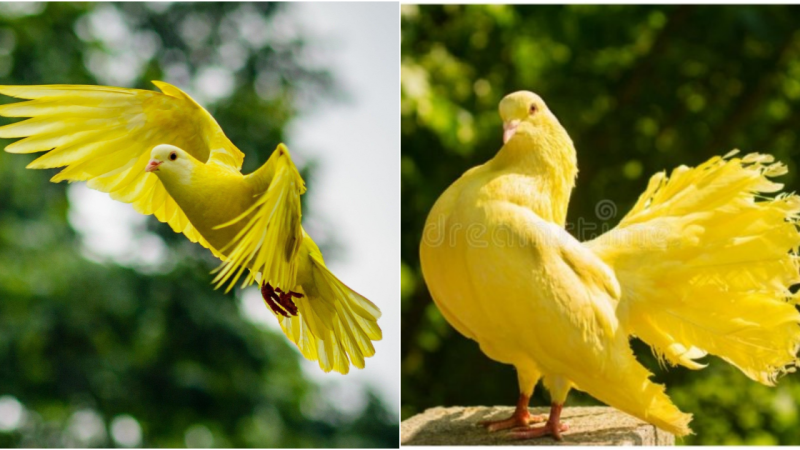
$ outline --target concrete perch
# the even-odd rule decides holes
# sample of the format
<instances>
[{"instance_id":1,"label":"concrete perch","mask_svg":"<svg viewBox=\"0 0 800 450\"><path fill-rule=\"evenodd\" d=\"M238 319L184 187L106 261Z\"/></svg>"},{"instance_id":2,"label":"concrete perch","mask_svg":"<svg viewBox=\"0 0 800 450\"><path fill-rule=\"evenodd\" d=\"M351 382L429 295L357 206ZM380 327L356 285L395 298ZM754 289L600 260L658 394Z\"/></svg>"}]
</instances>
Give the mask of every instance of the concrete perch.
<instances>
[{"instance_id":1,"label":"concrete perch","mask_svg":"<svg viewBox=\"0 0 800 450\"><path fill-rule=\"evenodd\" d=\"M599 445L672 446L675 442L674 436L638 419L609 407L576 407L564 408L561 421L569 425L569 430L563 433L564 440L560 443L549 437L529 440L514 440L509 436L508 431L488 432L476 423L482 420L502 419L511 415L514 407L435 407L401 422L401 445L585 445ZM550 408L529 408L532 414L547 414Z\"/></svg>"}]
</instances>

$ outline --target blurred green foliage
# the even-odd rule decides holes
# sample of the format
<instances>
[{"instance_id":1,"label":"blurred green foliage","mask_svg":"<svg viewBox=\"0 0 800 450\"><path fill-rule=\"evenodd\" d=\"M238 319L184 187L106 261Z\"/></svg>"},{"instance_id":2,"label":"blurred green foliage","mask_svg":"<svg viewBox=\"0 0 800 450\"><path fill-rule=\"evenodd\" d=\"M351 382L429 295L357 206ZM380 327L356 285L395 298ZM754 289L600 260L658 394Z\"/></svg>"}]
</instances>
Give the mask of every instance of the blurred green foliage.
<instances>
[{"instance_id":1,"label":"blurred green foliage","mask_svg":"<svg viewBox=\"0 0 800 450\"><path fill-rule=\"evenodd\" d=\"M0 411L0 447L122 446L116 435L135 437L137 422L141 432L140 447L216 446L221 447L317 446L394 447L398 441L396 416L372 393L365 409L354 416L340 413L326 396L326 392L305 377L299 365L301 355L280 332L265 331L242 318L234 295L212 290L209 273L218 264L208 253L150 217L147 227L167 244L170 270L139 270L110 263L95 263L83 257L80 239L68 221L67 185L47 182L56 170L34 171L24 169L34 155L0 154ZM120 4L85 3L0 4L0 84L89 83L127 77L135 88L154 89L149 80L184 78L188 84L210 67L223 68L222 80L229 88L215 97L209 108L231 139L247 154L244 170L249 172L263 163L282 137L282 130L301 102L340 96L335 80L324 70L306 68L301 57L305 44L301 36L280 36L278 13L291 6L269 3L247 4L230 3ZM307 166L303 171L311 190L315 183Z\"/></svg>"},{"instance_id":2,"label":"blurred green foliage","mask_svg":"<svg viewBox=\"0 0 800 450\"><path fill-rule=\"evenodd\" d=\"M681 165L694 165L735 148L771 153L788 165L790 173L782 179L789 191L798 191L800 106L800 6L503 6L406 6L402 6L402 121L402 418L436 405L513 404L518 394L514 368L490 361L473 342L463 338L443 320L428 294L419 268L418 245L426 215L442 191L467 169L491 158L501 146L501 123L495 107L505 94L524 89L539 93L573 137L577 150L580 170L567 221L585 220L579 239L585 240L612 227L630 207L653 173ZM687 444L800 444L800 374L789 374L774 388L758 385L720 360L708 357L709 368L697 373L680 368L660 369L644 343L632 342L639 359L652 370L679 407L694 414L692 426L696 434L682 441ZM604 199L615 201L619 214L604 221L597 217L594 206ZM568 404L597 404L587 395L573 391ZM539 386L531 404L548 405L547 393Z\"/></svg>"}]
</instances>

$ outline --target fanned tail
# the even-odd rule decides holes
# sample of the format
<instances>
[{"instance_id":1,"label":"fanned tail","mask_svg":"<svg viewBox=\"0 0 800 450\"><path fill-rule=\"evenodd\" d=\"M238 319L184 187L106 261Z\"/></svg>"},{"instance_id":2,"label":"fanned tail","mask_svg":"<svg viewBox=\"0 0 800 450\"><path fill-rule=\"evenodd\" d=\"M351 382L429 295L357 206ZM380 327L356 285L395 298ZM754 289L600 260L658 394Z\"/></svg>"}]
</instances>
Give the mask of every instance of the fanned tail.
<instances>
[{"instance_id":1,"label":"fanned tail","mask_svg":"<svg viewBox=\"0 0 800 450\"><path fill-rule=\"evenodd\" d=\"M379 308L370 301L351 289L339 280L326 268L319 249L306 234L305 245L311 250L308 259L310 278L301 281L301 287L305 296L294 300L298 309L298 315L286 317L276 314L283 330L289 339L293 341L307 359L318 361L320 368L327 372L334 371L347 375L351 363L358 368L365 368L365 359L374 355L375 351L372 341L379 341L382 337L382 332L376 321L382 316Z\"/></svg>"},{"instance_id":2,"label":"fanned tail","mask_svg":"<svg viewBox=\"0 0 800 450\"><path fill-rule=\"evenodd\" d=\"M694 360L709 353L720 357L738 368L750 378L766 385L773 385L782 373L793 370L798 364L797 352L800 347L800 312L795 308L799 296L791 294L788 287L800 282L798 259L800 196L783 193L770 197L763 194L778 192L783 186L769 179L786 173L786 167L768 155L750 154L737 159L733 151L725 157L716 157L695 168L680 166L668 178L663 172L655 175L636 204L616 228L586 244L615 270L624 294L617 311L624 327L650 345L662 361L695 369L705 367Z\"/></svg>"}]
</instances>

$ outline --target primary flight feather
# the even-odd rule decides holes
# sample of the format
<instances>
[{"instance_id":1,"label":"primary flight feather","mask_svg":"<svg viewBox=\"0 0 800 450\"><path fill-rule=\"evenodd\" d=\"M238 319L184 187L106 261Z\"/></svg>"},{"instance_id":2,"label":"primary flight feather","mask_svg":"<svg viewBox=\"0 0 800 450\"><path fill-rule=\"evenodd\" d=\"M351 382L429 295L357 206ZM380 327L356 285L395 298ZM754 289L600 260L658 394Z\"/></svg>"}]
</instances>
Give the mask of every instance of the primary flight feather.
<instances>
[{"instance_id":1,"label":"primary flight feather","mask_svg":"<svg viewBox=\"0 0 800 450\"><path fill-rule=\"evenodd\" d=\"M691 416L680 411L665 394L664 387L650 382L650 373L636 361L628 337L636 335L651 346L662 362L697 369L705 367L696 360L708 354L718 356L761 384L773 385L781 374L796 369L800 344L800 301L788 288L800 281L797 251L799 244L800 197L790 194L767 195L783 188L770 179L787 171L768 154L716 157L695 168L680 166L668 177L664 172L653 176L645 192L616 228L589 242L580 242L565 231L566 212L577 171L576 153L569 135L539 96L528 91L505 96L498 108L504 123L503 146L492 160L465 173L442 194L429 214L420 250L422 270L431 295L445 318L462 334L477 341L489 358L516 366L520 395L515 413L508 419L483 423L490 431L513 428L516 437L529 438L549 434L559 439L566 426L560 422L560 411L571 388L579 389L608 404L679 436L688 435ZM531 416L526 406L539 379L551 393L552 405L549 418ZM546 420L544 426L528 428L528 424Z\"/></svg>"},{"instance_id":2,"label":"primary flight feather","mask_svg":"<svg viewBox=\"0 0 800 450\"><path fill-rule=\"evenodd\" d=\"M323 370L347 373L351 364L361 369L375 352L372 342L382 338L377 321L381 313L374 304L342 283L327 269L318 247L302 228L300 198L306 187L285 146L281 143L264 165L248 176L241 173L244 154L230 142L212 116L184 92L168 83L153 81L162 92L99 86L65 85L29 86L0 86L0 94L28 100L0 106L0 116L29 118L0 128L0 138L23 138L5 147L8 153L45 153L29 164L28 168L63 168L51 181L86 181L89 187L110 194L112 199L131 204L140 214L151 214L193 242L198 242L223 261L213 280L217 288L227 283L229 289L242 278L242 286L259 282L264 299L288 338L294 342L306 358L317 361Z\"/></svg>"}]
</instances>

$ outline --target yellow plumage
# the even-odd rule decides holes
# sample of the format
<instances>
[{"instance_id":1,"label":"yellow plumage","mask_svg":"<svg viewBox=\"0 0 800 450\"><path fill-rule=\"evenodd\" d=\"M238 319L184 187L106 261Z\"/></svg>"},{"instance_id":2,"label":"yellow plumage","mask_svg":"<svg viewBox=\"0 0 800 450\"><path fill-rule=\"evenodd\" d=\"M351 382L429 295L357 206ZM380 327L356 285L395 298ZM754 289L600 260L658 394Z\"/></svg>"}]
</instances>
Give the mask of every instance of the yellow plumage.
<instances>
[{"instance_id":1,"label":"yellow plumage","mask_svg":"<svg viewBox=\"0 0 800 450\"><path fill-rule=\"evenodd\" d=\"M550 391L554 404L562 405L570 388L579 389L608 404L680 436L688 434L691 415L680 412L665 395L664 388L649 381L650 373L636 361L627 341L634 334L649 344L664 362L702 368L695 360L709 353L721 357L758 382L771 385L781 373L798 364L797 353L800 346L800 315L788 287L800 281L796 251L800 241L797 223L800 212L800 196L781 194L773 198L763 196L782 187L769 179L785 172L785 167L765 155L715 158L696 168L679 167L670 177L658 173L632 210L615 229L590 242L580 243L564 230L568 202L577 172L575 150L567 133L539 97L529 91L508 95L499 106L506 130L504 146L492 160L467 172L444 192L429 214L420 249L422 271L432 296L445 318L462 334L477 341L490 358L516 366L524 405L540 378ZM558 407L544 428L520 432L524 438L550 433L559 438ZM492 430L528 424L527 410L518 410L511 419L489 425Z\"/></svg>"},{"instance_id":2,"label":"yellow plumage","mask_svg":"<svg viewBox=\"0 0 800 450\"><path fill-rule=\"evenodd\" d=\"M300 197L306 189L286 147L282 143L263 166L247 176L240 172L244 156L228 139L211 115L180 89L163 82L153 82L162 92L98 86L61 85L43 86L0 86L0 94L30 100L0 106L0 116L29 118L0 128L0 138L24 138L5 147L9 153L47 152L28 165L29 169L65 167L51 181L86 181L89 187L109 194L114 199L131 204L141 214L150 214L208 249L223 261L214 280L218 288L228 282L230 289L244 273L243 286L256 282L275 288L278 293L299 293L292 299L298 311L293 315L286 306L271 309L285 332L306 358L318 361L322 370L348 373L350 364L363 369L364 359L375 354L371 341L382 339L377 322L381 311L372 303L343 284L326 269L318 248L301 227Z\"/></svg>"},{"instance_id":3,"label":"yellow plumage","mask_svg":"<svg viewBox=\"0 0 800 450\"><path fill-rule=\"evenodd\" d=\"M630 331L652 346L657 355L673 365L703 368L693 360L708 353L719 356L738 368L751 379L772 386L777 377L795 363L800 341L800 319L795 308L797 297L789 294L788 287L800 281L797 255L790 252L800 245L797 222L800 211L800 196L782 194L772 199L761 194L779 191L783 187L768 178L785 173L785 167L768 155L750 154L741 159L733 152L725 158L715 157L696 168L678 167L668 179L663 173L655 175L636 204L615 229L586 244L614 269L625 290L619 316Z\"/></svg>"}]
</instances>

